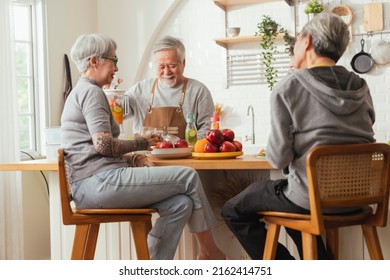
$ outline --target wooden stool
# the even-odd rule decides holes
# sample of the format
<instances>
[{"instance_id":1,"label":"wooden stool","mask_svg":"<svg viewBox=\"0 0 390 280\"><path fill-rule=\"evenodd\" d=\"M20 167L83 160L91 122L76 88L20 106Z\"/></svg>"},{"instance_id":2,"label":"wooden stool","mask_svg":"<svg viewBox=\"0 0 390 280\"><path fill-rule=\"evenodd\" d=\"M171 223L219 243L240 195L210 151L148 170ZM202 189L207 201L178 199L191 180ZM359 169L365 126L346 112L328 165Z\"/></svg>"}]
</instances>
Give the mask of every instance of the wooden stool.
<instances>
[{"instance_id":1,"label":"wooden stool","mask_svg":"<svg viewBox=\"0 0 390 280\"><path fill-rule=\"evenodd\" d=\"M274 259L276 252L280 227L284 226L301 231L304 259L317 259L317 252L316 235L320 235L326 232L326 243L328 252L333 259L338 259L338 228L348 226L361 225L363 233L371 259L383 259L383 256L376 228L386 226L387 221L390 183L390 146L383 143L370 143L368 144L352 144L319 146L311 149L308 154L306 162L310 211L309 215L269 211L258 212L268 224L268 228L263 259ZM326 215L321 212L323 208L348 208L350 207L358 207L362 210L343 214Z\"/></svg>"},{"instance_id":2,"label":"wooden stool","mask_svg":"<svg viewBox=\"0 0 390 280\"><path fill-rule=\"evenodd\" d=\"M102 223L125 222L130 222L134 240L137 256L141 260L150 260L147 240L147 236L152 227L151 219L152 213L156 213L156 209L72 209L71 204L71 198L66 173L64 159L64 152L61 147L58 151L59 181L63 223L65 225L76 225L71 260L89 260L94 259L100 224Z\"/></svg>"}]
</instances>

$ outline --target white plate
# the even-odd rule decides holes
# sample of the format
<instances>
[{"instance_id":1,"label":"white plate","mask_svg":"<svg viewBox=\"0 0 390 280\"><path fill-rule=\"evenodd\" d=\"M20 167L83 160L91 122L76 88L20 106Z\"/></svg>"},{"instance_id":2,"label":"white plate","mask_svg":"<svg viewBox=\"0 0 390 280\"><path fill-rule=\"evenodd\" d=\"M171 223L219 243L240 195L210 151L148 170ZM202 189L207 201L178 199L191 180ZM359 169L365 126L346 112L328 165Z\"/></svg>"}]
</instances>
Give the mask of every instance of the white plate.
<instances>
[{"instance_id":1,"label":"white plate","mask_svg":"<svg viewBox=\"0 0 390 280\"><path fill-rule=\"evenodd\" d=\"M168 154L151 154L147 155L149 156L160 159L180 159L184 158L191 157L192 153L190 152L191 153L186 153Z\"/></svg>"},{"instance_id":2,"label":"white plate","mask_svg":"<svg viewBox=\"0 0 390 280\"><path fill-rule=\"evenodd\" d=\"M191 156L193 148L193 146L189 146L191 147L181 148L154 148L150 153L151 156L158 158L183 158Z\"/></svg>"},{"instance_id":3,"label":"white plate","mask_svg":"<svg viewBox=\"0 0 390 280\"><path fill-rule=\"evenodd\" d=\"M180 148L153 148L153 150L151 152L152 155L161 154L176 154L187 153L191 153L193 149L193 146L188 146L190 147Z\"/></svg>"}]
</instances>

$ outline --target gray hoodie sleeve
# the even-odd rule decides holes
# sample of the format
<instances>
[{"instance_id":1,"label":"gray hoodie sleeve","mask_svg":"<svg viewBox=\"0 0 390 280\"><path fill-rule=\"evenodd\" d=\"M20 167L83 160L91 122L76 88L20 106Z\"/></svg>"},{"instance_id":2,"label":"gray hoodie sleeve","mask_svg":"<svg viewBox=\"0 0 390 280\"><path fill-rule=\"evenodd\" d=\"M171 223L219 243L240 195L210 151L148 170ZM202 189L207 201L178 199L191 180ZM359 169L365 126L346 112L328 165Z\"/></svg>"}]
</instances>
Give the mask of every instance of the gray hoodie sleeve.
<instances>
[{"instance_id":1,"label":"gray hoodie sleeve","mask_svg":"<svg viewBox=\"0 0 390 280\"><path fill-rule=\"evenodd\" d=\"M287 167L294 158L293 143L292 119L287 105L289 101L285 97L285 95L280 94L277 88L272 92L270 104L271 108L271 130L268 141L266 149L267 160L269 161L274 168L281 169Z\"/></svg>"}]
</instances>

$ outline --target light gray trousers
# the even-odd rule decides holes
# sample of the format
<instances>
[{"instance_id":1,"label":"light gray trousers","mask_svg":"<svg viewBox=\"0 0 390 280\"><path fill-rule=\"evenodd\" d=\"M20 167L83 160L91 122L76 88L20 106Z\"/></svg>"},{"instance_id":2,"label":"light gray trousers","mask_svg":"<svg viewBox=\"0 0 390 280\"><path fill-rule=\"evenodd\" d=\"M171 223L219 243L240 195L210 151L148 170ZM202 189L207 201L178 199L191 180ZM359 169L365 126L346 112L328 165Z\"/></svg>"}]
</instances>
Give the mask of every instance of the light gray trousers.
<instances>
[{"instance_id":1,"label":"light gray trousers","mask_svg":"<svg viewBox=\"0 0 390 280\"><path fill-rule=\"evenodd\" d=\"M151 259L173 259L181 235L186 222L191 232L202 232L211 229L216 221L203 189L201 181L196 171L192 168L179 166L171 166L169 167L150 167L122 168L101 172L72 184L72 193L75 204L79 208L156 208L159 215L148 237L148 243Z\"/></svg>"}]
</instances>

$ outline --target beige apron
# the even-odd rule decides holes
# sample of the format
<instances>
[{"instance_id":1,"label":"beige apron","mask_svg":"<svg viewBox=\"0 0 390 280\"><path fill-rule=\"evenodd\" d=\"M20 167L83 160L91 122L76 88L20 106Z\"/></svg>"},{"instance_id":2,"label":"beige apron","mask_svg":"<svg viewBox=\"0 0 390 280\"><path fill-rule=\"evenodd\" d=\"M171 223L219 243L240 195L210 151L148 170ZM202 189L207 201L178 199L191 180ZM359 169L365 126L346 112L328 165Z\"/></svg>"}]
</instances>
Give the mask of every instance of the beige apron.
<instances>
[{"instance_id":1,"label":"beige apron","mask_svg":"<svg viewBox=\"0 0 390 280\"><path fill-rule=\"evenodd\" d=\"M157 85L158 80L156 79L153 85L152 90L150 96L149 107L147 110L143 124L144 126L155 127L159 130L165 131L163 132L177 136L182 139L185 139L185 134L186 122L183 114L182 107L184 100L185 92L188 81L187 79L184 79L180 98L179 107L160 107L152 108L154 97L154 92Z\"/></svg>"}]
</instances>

